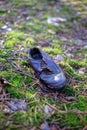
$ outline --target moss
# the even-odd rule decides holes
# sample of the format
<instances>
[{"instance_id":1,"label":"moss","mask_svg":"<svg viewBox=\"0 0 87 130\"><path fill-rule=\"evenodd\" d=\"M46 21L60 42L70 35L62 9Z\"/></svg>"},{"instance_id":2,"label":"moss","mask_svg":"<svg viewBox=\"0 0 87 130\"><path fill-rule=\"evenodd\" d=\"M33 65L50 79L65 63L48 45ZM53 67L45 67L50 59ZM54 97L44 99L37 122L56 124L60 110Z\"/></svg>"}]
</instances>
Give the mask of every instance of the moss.
<instances>
[{"instance_id":1,"label":"moss","mask_svg":"<svg viewBox=\"0 0 87 130\"><path fill-rule=\"evenodd\" d=\"M48 25L48 29L50 29L54 30L57 34L62 31L62 27L56 27L55 25L51 24L46 24Z\"/></svg>"},{"instance_id":2,"label":"moss","mask_svg":"<svg viewBox=\"0 0 87 130\"><path fill-rule=\"evenodd\" d=\"M60 54L61 54L62 50L59 49L61 48L53 48L55 49L51 48L44 48L43 50L47 53L51 55L49 56L53 56L52 57L57 55Z\"/></svg>"},{"instance_id":3,"label":"moss","mask_svg":"<svg viewBox=\"0 0 87 130\"><path fill-rule=\"evenodd\" d=\"M5 12L6 14L6 10L2 9L0 9L0 15L4 14Z\"/></svg>"},{"instance_id":4,"label":"moss","mask_svg":"<svg viewBox=\"0 0 87 130\"><path fill-rule=\"evenodd\" d=\"M82 120L81 122L80 119L74 114L70 114L67 116L65 117L68 118L67 124L72 127L75 127L77 125L78 126L82 126L83 124Z\"/></svg>"},{"instance_id":5,"label":"moss","mask_svg":"<svg viewBox=\"0 0 87 130\"><path fill-rule=\"evenodd\" d=\"M28 6L32 6L35 5L36 1L37 0L29 0L29 3L27 0L23 0L21 3L21 0L17 0L13 1L11 0L9 1L13 3L12 4L17 6L18 7Z\"/></svg>"},{"instance_id":6,"label":"moss","mask_svg":"<svg viewBox=\"0 0 87 130\"><path fill-rule=\"evenodd\" d=\"M25 40L25 37L23 33L21 32L9 32L6 37L6 39L5 46L8 47L12 47L20 43Z\"/></svg>"},{"instance_id":7,"label":"moss","mask_svg":"<svg viewBox=\"0 0 87 130\"><path fill-rule=\"evenodd\" d=\"M67 59L67 61L74 69L78 69L82 67L86 67L87 65L85 62L75 60L71 59Z\"/></svg>"},{"instance_id":8,"label":"moss","mask_svg":"<svg viewBox=\"0 0 87 130\"><path fill-rule=\"evenodd\" d=\"M1 20L0 24L0 28L1 28L5 25L4 24Z\"/></svg>"},{"instance_id":9,"label":"moss","mask_svg":"<svg viewBox=\"0 0 87 130\"><path fill-rule=\"evenodd\" d=\"M62 14L65 15L63 14L68 14L72 16L73 13L71 9L67 7L64 7L61 11Z\"/></svg>"}]
</instances>

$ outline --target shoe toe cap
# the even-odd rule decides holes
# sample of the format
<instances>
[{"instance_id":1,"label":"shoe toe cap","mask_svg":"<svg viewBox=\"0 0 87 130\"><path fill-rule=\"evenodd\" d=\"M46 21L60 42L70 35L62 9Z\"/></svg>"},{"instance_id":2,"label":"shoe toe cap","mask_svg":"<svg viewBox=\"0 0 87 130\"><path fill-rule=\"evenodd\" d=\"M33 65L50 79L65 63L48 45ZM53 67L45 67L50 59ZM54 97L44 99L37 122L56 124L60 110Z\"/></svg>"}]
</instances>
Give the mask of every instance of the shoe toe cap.
<instances>
[{"instance_id":1,"label":"shoe toe cap","mask_svg":"<svg viewBox=\"0 0 87 130\"><path fill-rule=\"evenodd\" d=\"M62 88L66 86L66 79L63 73L61 71L61 73L49 75L43 75L41 76L41 80L45 82L46 84L47 82L48 87L49 85L51 89L57 89L57 90Z\"/></svg>"}]
</instances>

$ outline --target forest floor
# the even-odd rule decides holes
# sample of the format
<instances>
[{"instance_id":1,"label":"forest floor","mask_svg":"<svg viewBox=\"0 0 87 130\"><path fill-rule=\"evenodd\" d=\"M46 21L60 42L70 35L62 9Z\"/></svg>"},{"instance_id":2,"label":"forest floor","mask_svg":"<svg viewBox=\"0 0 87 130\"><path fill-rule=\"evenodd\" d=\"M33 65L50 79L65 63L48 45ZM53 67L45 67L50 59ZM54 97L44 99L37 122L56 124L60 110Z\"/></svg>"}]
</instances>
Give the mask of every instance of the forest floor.
<instances>
[{"instance_id":1,"label":"forest floor","mask_svg":"<svg viewBox=\"0 0 87 130\"><path fill-rule=\"evenodd\" d=\"M5 0L1 0L0 3L0 80L5 79L6 81L4 86L1 81L0 81L0 130L23 130L21 129L28 130L87 130L87 2L86 0L80 1L82 0L62 0L58 1L50 0ZM34 73L32 69L31 69L29 65L28 54L28 49L31 47L38 47L47 53L61 66L68 81L67 87L60 93L58 92L44 93L40 90L38 85L32 85ZM12 112L8 106L9 100L18 100L24 101L27 105L27 111L22 111Z\"/></svg>"}]
</instances>

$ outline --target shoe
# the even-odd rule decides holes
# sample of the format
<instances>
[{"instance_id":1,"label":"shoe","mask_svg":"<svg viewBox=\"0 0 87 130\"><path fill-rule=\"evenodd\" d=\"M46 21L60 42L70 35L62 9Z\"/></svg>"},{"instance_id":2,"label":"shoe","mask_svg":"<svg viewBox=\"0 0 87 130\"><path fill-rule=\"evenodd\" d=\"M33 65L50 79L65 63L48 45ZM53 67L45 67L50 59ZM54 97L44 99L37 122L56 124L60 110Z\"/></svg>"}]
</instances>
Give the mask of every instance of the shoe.
<instances>
[{"instance_id":1,"label":"shoe","mask_svg":"<svg viewBox=\"0 0 87 130\"><path fill-rule=\"evenodd\" d=\"M32 48L28 51L30 64L33 69L35 72L37 77L40 81L41 83L45 85L48 89L54 90L56 91L61 89L65 87L66 85L66 77L65 77L63 72L61 68L60 68L58 64L57 66L49 55L42 51L39 50L41 49L36 48Z\"/></svg>"}]
</instances>

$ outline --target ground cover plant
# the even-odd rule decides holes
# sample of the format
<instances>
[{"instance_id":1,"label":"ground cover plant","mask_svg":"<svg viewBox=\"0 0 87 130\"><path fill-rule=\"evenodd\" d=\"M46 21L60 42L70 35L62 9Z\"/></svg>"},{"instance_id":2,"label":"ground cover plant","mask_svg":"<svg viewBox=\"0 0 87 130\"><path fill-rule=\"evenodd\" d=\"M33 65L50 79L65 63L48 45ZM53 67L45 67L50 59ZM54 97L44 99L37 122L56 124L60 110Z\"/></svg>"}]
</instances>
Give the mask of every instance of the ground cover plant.
<instances>
[{"instance_id":1,"label":"ground cover plant","mask_svg":"<svg viewBox=\"0 0 87 130\"><path fill-rule=\"evenodd\" d=\"M20 130L24 129L27 130L50 130L48 129L55 130L87 130L87 22L86 18L87 12L87 1L85 0L82 1L78 0L58 0L60 1L54 0L21 0L1 0L0 3L0 130ZM35 75L33 71L30 67L28 57L28 49L32 47L37 47L49 54L53 58L56 63L60 65L64 72L67 79L67 87L61 92L46 93L41 91L38 84L31 84L36 80ZM10 114L5 113L7 109L7 101L13 99L17 99L26 101L28 107L27 111L17 112ZM5 86L2 86L1 79L4 78L7 82Z\"/></svg>"}]
</instances>

